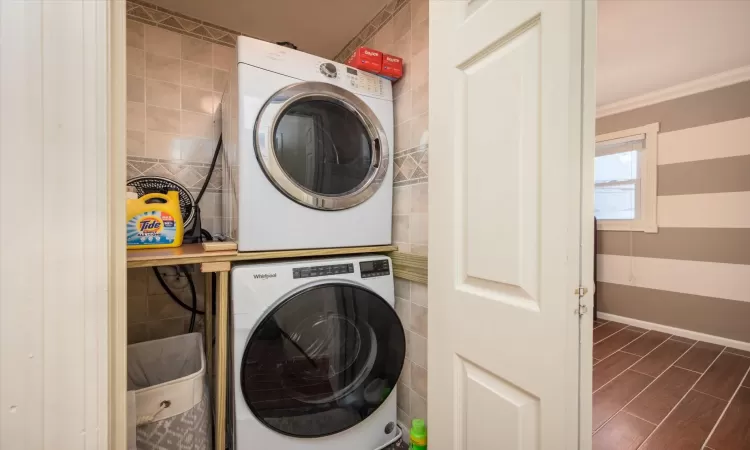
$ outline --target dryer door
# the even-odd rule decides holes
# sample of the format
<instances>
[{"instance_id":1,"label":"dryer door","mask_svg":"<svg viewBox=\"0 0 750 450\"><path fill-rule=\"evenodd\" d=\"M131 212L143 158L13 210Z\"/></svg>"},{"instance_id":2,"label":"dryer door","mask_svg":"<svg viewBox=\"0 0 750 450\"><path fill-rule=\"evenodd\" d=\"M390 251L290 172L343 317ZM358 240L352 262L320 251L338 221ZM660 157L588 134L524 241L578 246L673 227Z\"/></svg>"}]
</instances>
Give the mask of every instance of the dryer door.
<instances>
[{"instance_id":1,"label":"dryer door","mask_svg":"<svg viewBox=\"0 0 750 450\"><path fill-rule=\"evenodd\" d=\"M405 358L405 339L403 327L394 309L382 298L367 289L347 284L321 284L295 294L281 303L268 314L252 333L245 349L240 370L240 383L243 396L252 413L264 424L277 432L296 437L318 437L341 432L364 420L378 408L396 386Z\"/></svg>"},{"instance_id":2,"label":"dryer door","mask_svg":"<svg viewBox=\"0 0 750 450\"><path fill-rule=\"evenodd\" d=\"M302 205L321 210L339 210L356 206L374 195L386 176L389 159L389 150L384 130L371 109L353 93L334 85L320 82L304 82L288 86L275 93L260 111L255 127L256 155L267 177L283 194Z\"/></svg>"}]
</instances>

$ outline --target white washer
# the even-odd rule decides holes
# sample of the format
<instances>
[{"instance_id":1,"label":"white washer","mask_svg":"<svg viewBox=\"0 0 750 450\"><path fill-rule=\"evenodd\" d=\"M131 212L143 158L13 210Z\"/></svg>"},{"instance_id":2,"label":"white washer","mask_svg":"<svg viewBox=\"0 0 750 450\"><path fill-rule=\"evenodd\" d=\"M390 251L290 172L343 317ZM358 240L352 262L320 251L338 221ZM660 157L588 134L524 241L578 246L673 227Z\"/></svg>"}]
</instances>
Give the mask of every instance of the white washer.
<instances>
[{"instance_id":1,"label":"white washer","mask_svg":"<svg viewBox=\"0 0 750 450\"><path fill-rule=\"evenodd\" d=\"M379 255L243 265L232 268L231 291L234 335L233 346L233 365L236 450L269 449L302 450L368 450L380 447L397 436L396 384L404 363L406 347L403 327L394 309L394 289L390 258Z\"/></svg>"},{"instance_id":2,"label":"white washer","mask_svg":"<svg viewBox=\"0 0 750 450\"><path fill-rule=\"evenodd\" d=\"M223 231L238 242L239 251L250 251L380 245L391 244L391 226L393 163L393 105L390 81L316 56L255 39L239 36L237 44L238 63L236 72L230 75L229 94L224 96L222 110L226 159L223 174L230 188L225 190L223 216L229 218ZM236 109L227 108L236 99Z\"/></svg>"}]
</instances>

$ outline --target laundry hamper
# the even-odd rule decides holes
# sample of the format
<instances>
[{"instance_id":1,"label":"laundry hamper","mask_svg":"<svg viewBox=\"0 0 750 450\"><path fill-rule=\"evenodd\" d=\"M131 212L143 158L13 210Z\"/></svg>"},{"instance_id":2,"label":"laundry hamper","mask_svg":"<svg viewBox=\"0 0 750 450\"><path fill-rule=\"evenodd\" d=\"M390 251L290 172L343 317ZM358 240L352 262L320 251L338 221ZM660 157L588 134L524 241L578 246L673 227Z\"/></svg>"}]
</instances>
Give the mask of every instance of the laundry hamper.
<instances>
[{"instance_id":1,"label":"laundry hamper","mask_svg":"<svg viewBox=\"0 0 750 450\"><path fill-rule=\"evenodd\" d=\"M209 391L206 385L206 363L203 351L202 337L198 332L135 344L128 346L128 449L133 450L207 450L211 448L210 418L211 414Z\"/></svg>"}]
</instances>

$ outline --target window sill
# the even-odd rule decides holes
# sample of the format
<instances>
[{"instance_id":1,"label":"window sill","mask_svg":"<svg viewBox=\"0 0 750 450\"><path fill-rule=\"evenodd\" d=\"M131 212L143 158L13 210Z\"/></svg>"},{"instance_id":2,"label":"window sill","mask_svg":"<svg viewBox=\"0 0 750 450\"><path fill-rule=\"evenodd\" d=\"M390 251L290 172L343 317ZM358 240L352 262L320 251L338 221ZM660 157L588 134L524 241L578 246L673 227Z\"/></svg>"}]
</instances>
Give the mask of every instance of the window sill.
<instances>
[{"instance_id":1,"label":"window sill","mask_svg":"<svg viewBox=\"0 0 750 450\"><path fill-rule=\"evenodd\" d=\"M635 231L649 233L658 233L658 226L654 223L645 223L640 221L630 220L597 220L597 231Z\"/></svg>"}]
</instances>

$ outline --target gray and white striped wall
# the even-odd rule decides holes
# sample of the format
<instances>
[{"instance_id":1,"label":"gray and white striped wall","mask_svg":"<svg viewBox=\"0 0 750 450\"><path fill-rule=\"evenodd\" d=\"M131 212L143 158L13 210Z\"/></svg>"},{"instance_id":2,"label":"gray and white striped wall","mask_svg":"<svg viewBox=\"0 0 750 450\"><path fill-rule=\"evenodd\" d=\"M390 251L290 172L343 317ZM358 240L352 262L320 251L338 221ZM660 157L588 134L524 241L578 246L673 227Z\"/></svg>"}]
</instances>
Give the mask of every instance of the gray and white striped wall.
<instances>
[{"instance_id":1,"label":"gray and white striped wall","mask_svg":"<svg viewBox=\"0 0 750 450\"><path fill-rule=\"evenodd\" d=\"M750 81L748 81L655 104L598 119L596 126L597 135L659 122L657 210L658 233L615 231L599 231L597 288L599 309L603 313L712 336L729 344L733 341L750 346Z\"/></svg>"}]
</instances>

